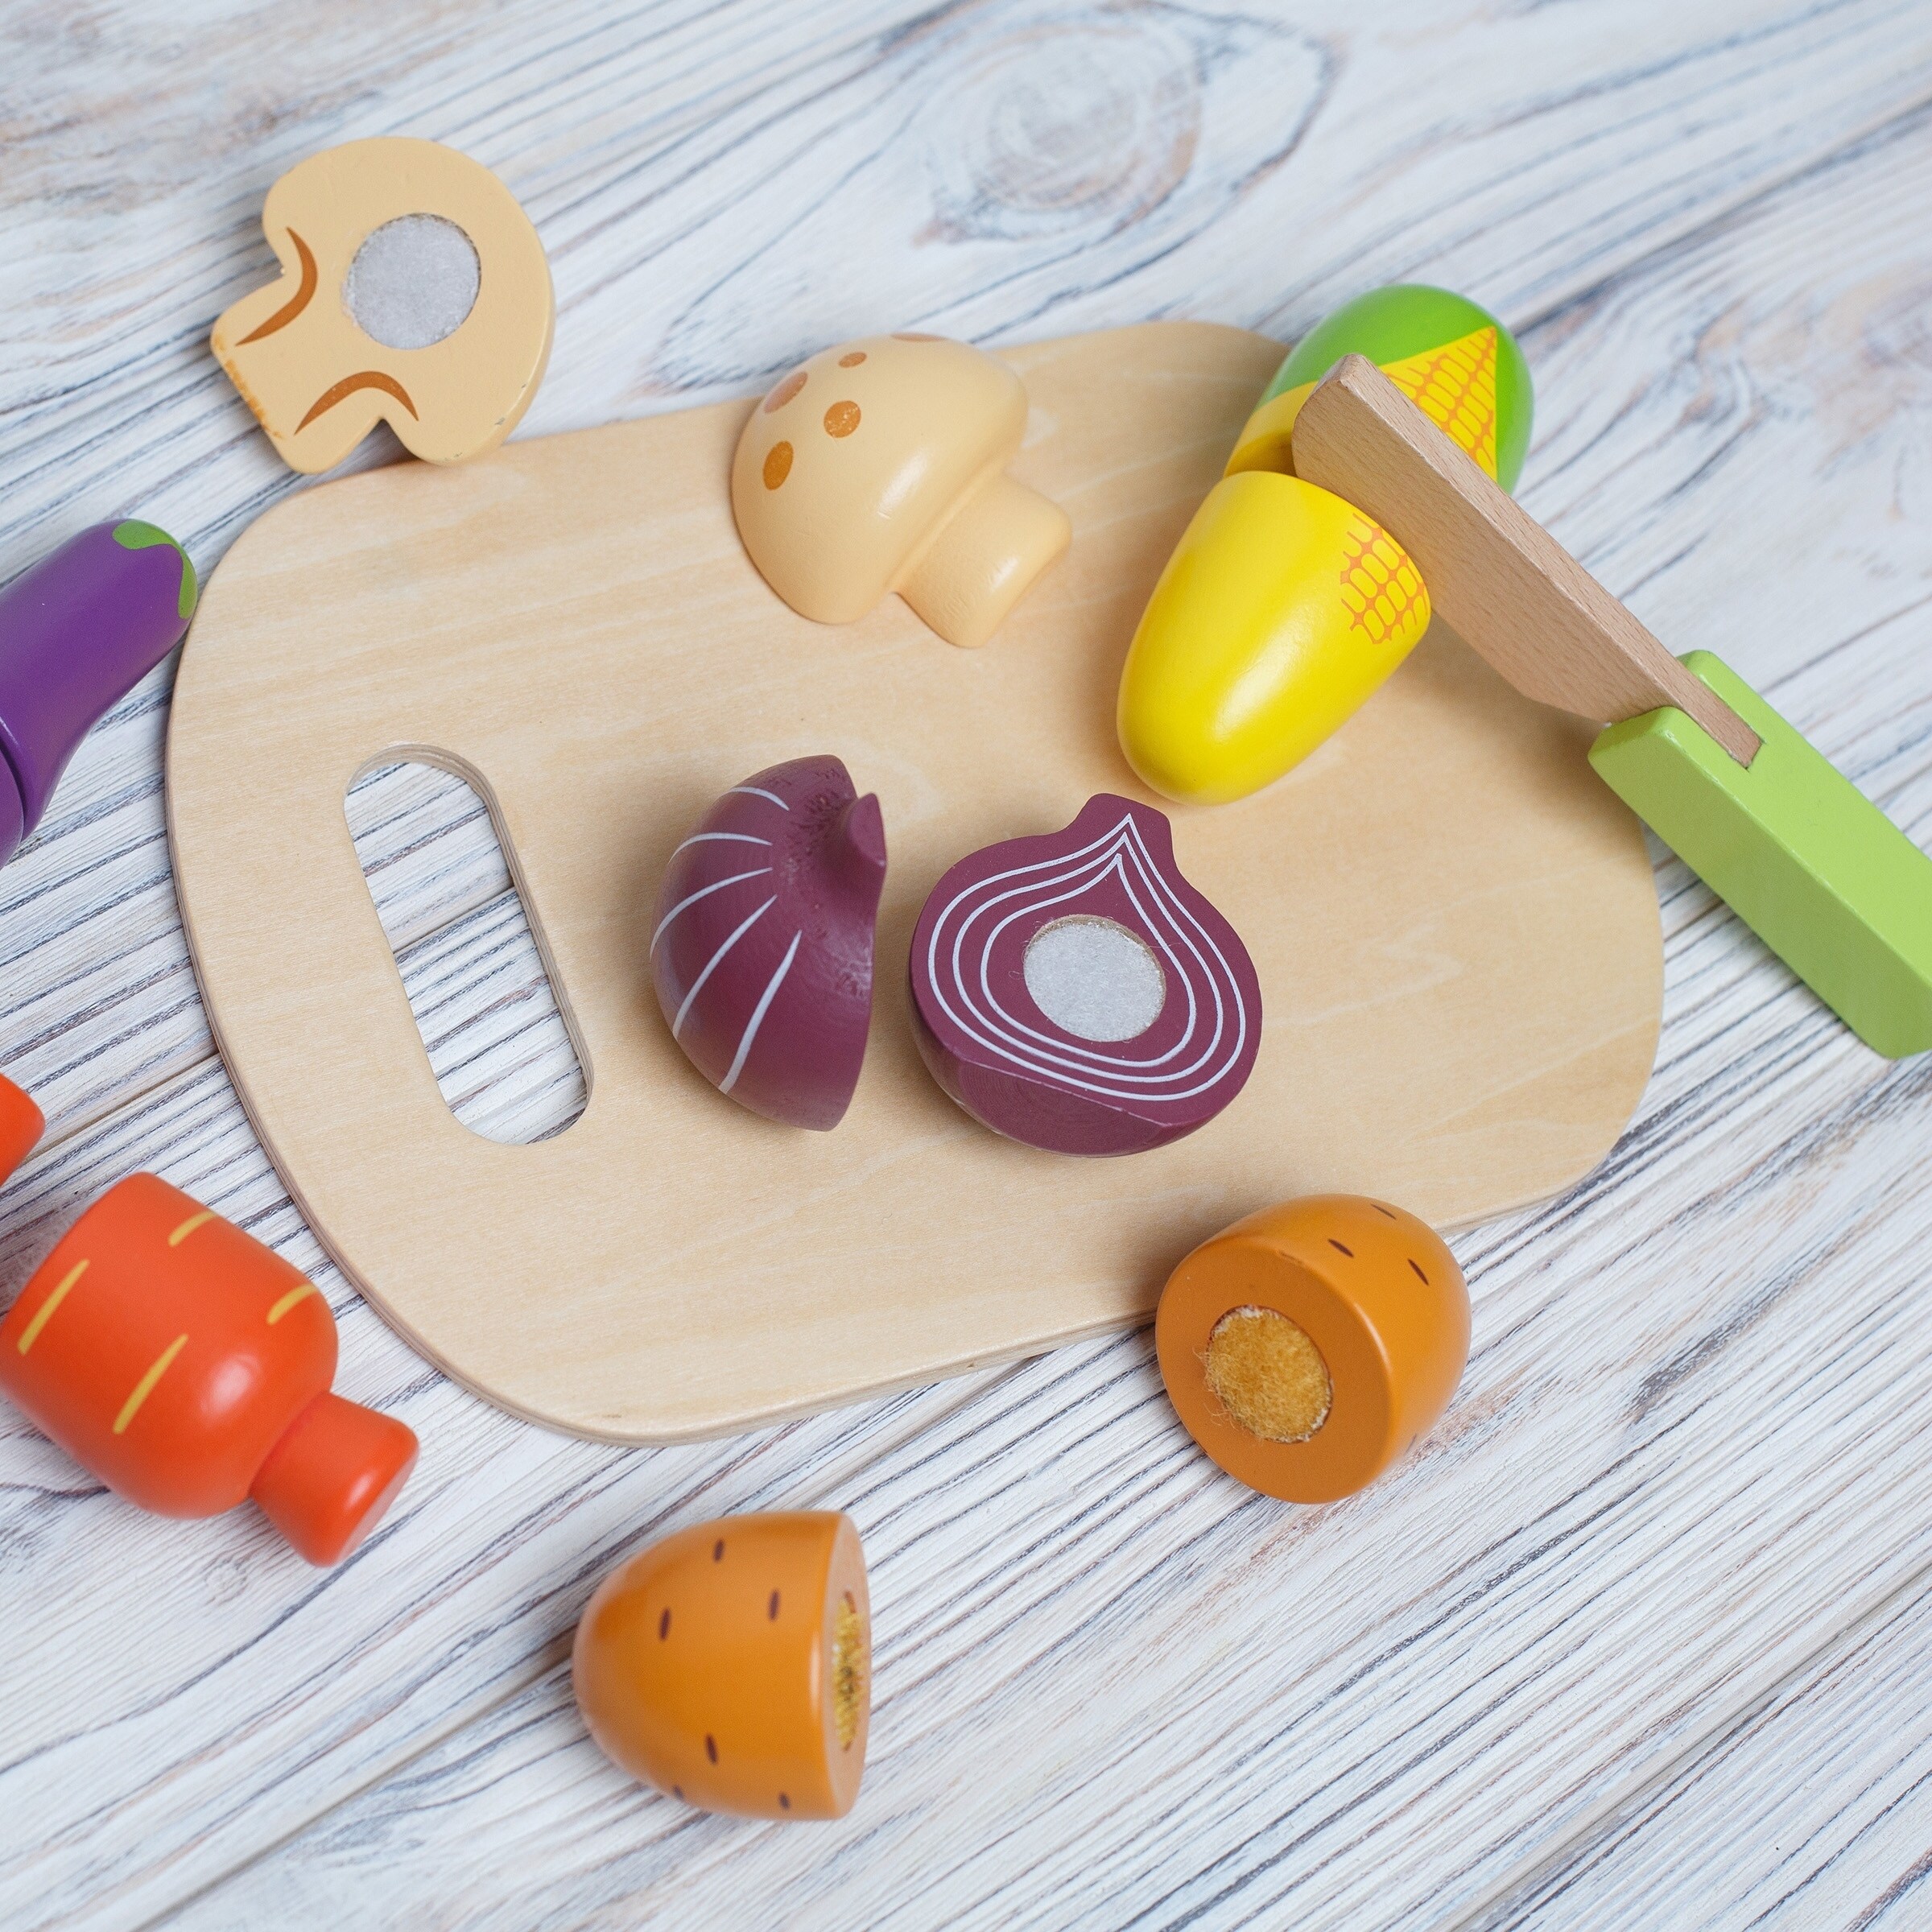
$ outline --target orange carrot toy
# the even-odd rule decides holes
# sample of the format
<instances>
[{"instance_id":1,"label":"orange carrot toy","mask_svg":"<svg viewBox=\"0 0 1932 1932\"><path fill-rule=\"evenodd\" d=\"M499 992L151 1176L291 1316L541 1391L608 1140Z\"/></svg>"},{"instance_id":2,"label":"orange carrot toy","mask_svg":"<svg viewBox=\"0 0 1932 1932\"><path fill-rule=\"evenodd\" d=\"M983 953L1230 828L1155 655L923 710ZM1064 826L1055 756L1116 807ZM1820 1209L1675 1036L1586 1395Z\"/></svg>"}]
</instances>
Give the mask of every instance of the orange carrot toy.
<instances>
[{"instance_id":1,"label":"orange carrot toy","mask_svg":"<svg viewBox=\"0 0 1932 1932\"><path fill-rule=\"evenodd\" d=\"M869 1717L869 1613L863 1556L855 1525L840 1513L759 1513L716 1520L671 1536L633 1558L604 1579L581 1616L574 1645L574 1692L594 1739L618 1765L680 1800L705 1810L782 1819L841 1817L856 1799L864 1767Z\"/></svg>"},{"instance_id":2,"label":"orange carrot toy","mask_svg":"<svg viewBox=\"0 0 1932 1932\"><path fill-rule=\"evenodd\" d=\"M36 1272L0 1325L0 1385L40 1428L126 1500L161 1514L193 1518L222 1513L251 1496L301 1555L318 1566L336 1563L351 1552L386 1511L415 1463L417 1439L402 1422L330 1393L338 1348L332 1315L312 1283L264 1245L151 1174L122 1180L83 1214Z\"/></svg>"},{"instance_id":3,"label":"orange carrot toy","mask_svg":"<svg viewBox=\"0 0 1932 1932\"><path fill-rule=\"evenodd\" d=\"M1373 1199L1334 1195L1296 1199L1247 1217L1197 1248L1176 1269L1163 1290L1156 1320L1157 1350L1166 1388L1184 1425L1212 1459L1245 1484L1272 1496L1307 1504L1335 1500L1364 1487L1406 1453L1446 1410L1467 1362L1470 1307L1461 1270L1441 1238L1414 1216Z\"/></svg>"},{"instance_id":4,"label":"orange carrot toy","mask_svg":"<svg viewBox=\"0 0 1932 1932\"><path fill-rule=\"evenodd\" d=\"M9 1177L35 1146L44 1129L44 1120L39 1108L23 1089L3 1075L0 1075L0 1183Z\"/></svg>"}]
</instances>

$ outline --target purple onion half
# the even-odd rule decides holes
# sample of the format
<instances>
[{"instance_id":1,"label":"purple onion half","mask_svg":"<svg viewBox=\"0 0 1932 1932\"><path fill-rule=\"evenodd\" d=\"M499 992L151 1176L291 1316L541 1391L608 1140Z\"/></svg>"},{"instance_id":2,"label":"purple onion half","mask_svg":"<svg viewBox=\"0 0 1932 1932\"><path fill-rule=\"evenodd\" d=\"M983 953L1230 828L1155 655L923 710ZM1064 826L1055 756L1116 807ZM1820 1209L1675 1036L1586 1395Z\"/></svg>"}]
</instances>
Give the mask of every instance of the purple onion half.
<instances>
[{"instance_id":1,"label":"purple onion half","mask_svg":"<svg viewBox=\"0 0 1932 1932\"><path fill-rule=\"evenodd\" d=\"M674 1038L705 1078L738 1103L774 1121L824 1131L836 1126L849 1106L865 1051L871 1012L876 917L887 860L877 796L858 798L845 766L834 756L798 758L760 772L727 791L672 855L658 898L650 948L656 993Z\"/></svg>"},{"instance_id":2,"label":"purple onion half","mask_svg":"<svg viewBox=\"0 0 1932 1932\"><path fill-rule=\"evenodd\" d=\"M1097 795L1064 832L997 844L969 856L947 872L926 902L915 930L910 971L919 1047L935 1080L960 1105L997 1133L1038 1148L1085 1155L1120 1155L1154 1148L1195 1131L1227 1106L1245 1084L1258 1051L1262 1016L1259 985L1245 946L1228 922L1178 871L1168 820L1160 811L1111 795Z\"/></svg>"}]
</instances>

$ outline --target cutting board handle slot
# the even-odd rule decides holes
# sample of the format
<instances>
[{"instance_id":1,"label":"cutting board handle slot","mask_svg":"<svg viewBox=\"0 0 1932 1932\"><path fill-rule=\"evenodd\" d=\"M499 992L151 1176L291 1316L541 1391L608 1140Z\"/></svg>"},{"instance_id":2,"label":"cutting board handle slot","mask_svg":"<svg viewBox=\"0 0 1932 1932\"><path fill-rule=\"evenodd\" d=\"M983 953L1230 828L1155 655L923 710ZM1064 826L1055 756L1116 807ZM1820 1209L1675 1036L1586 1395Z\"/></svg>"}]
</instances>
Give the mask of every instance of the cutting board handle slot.
<instances>
[{"instance_id":1,"label":"cutting board handle slot","mask_svg":"<svg viewBox=\"0 0 1932 1932\"><path fill-rule=\"evenodd\" d=\"M343 801L355 852L440 1091L456 1120L490 1141L522 1144L555 1137L580 1118L588 1101L590 1063L489 786L467 761L432 747L396 745L363 762ZM450 1018L459 1001L467 1019Z\"/></svg>"}]
</instances>

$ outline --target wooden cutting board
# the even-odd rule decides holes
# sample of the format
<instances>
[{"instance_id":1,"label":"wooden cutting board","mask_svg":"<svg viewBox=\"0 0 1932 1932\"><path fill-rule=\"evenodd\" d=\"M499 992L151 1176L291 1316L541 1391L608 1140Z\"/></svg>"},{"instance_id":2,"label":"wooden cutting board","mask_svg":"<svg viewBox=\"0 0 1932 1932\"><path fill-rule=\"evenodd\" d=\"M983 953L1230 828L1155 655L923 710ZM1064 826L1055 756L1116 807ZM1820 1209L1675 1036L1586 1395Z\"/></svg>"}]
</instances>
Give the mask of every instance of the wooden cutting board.
<instances>
[{"instance_id":1,"label":"wooden cutting board","mask_svg":"<svg viewBox=\"0 0 1932 1932\"><path fill-rule=\"evenodd\" d=\"M177 678L167 791L178 891L209 1016L236 1085L291 1195L344 1270L416 1346L482 1395L530 1418L595 1438L662 1442L746 1427L1146 1319L1172 1264L1226 1221L1278 1198L1321 1188L1379 1192L1440 1224L1466 1223L1559 1191L1609 1150L1651 1068L1662 1003L1660 920L1641 831L1584 762L1588 728L1521 699L1439 625L1367 708L1283 783L1232 807L1171 811L1181 866L1243 934L1261 976L1266 1029L1256 1073L1234 1105L1199 1133L1152 1154L1086 1162L1004 1143L956 1110L927 1076L910 1033L906 948L923 898L952 861L987 842L1061 827L1096 790L1141 796L1113 735L1117 672L1142 601L1282 351L1260 336L1207 324L1162 323L1015 350L1032 402L1030 437L1013 471L1071 513L1072 547L981 652L946 646L894 598L855 625L816 627L782 606L741 554L726 489L743 402L516 444L456 469L407 464L322 485L270 510L237 541L209 583ZM655 1007L645 956L654 890L667 856L716 794L762 766L834 751L881 801L890 847L872 1043L852 1111L828 1135L778 1128L722 1100L683 1060ZM590 1086L586 1112L559 1137L522 1147L489 1142L459 1125L442 1100L353 852L344 797L363 768L407 757L448 766L487 799Z\"/></svg>"}]
</instances>

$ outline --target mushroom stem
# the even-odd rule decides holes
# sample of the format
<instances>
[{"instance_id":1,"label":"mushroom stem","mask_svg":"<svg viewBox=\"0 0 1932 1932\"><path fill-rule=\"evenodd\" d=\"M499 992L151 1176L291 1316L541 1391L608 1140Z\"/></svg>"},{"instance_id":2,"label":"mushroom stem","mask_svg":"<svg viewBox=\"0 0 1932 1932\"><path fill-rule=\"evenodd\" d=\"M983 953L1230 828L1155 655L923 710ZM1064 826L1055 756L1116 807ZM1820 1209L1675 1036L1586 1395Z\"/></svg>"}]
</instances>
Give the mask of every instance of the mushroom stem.
<instances>
[{"instance_id":1,"label":"mushroom stem","mask_svg":"<svg viewBox=\"0 0 1932 1932\"><path fill-rule=\"evenodd\" d=\"M984 643L1038 576L1057 558L1070 541L1071 525L1063 510L1039 493L998 472L961 501L898 588L902 597L933 630L956 646L976 647Z\"/></svg>"}]
</instances>

